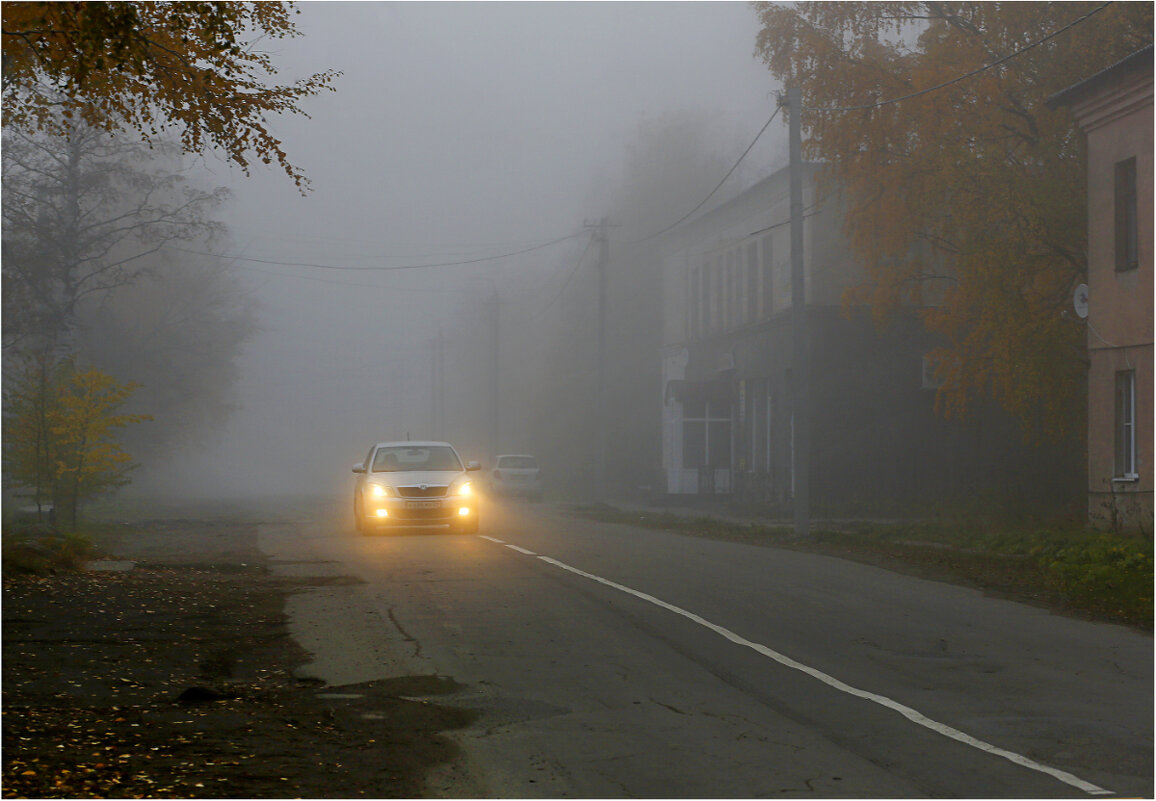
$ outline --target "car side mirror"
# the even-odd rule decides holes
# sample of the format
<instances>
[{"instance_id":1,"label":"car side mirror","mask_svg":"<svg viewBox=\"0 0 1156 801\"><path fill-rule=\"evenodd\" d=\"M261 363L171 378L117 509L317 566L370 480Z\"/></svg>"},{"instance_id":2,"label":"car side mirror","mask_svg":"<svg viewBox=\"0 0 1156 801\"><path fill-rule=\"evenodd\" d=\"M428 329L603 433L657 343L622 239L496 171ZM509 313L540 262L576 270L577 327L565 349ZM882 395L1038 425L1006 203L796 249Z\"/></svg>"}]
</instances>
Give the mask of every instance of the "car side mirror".
<instances>
[{"instance_id":1,"label":"car side mirror","mask_svg":"<svg viewBox=\"0 0 1156 801\"><path fill-rule=\"evenodd\" d=\"M467 471L476 471L481 470L481 463L475 460L473 460L468 462L466 467Z\"/></svg>"},{"instance_id":2,"label":"car side mirror","mask_svg":"<svg viewBox=\"0 0 1156 801\"><path fill-rule=\"evenodd\" d=\"M352 472L359 474L366 472L365 464L358 464L352 467Z\"/></svg>"}]
</instances>

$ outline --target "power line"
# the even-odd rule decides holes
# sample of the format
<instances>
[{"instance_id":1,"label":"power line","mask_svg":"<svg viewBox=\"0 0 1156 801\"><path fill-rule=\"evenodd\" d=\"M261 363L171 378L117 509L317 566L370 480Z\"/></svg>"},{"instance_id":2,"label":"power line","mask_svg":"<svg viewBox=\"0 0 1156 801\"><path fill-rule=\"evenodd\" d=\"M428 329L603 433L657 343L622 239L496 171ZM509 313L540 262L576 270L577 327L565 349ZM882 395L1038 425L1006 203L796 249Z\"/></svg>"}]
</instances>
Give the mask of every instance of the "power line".
<instances>
[{"instance_id":1,"label":"power line","mask_svg":"<svg viewBox=\"0 0 1156 801\"><path fill-rule=\"evenodd\" d=\"M864 105L841 107L804 107L803 110L818 112L841 112L873 109L921 96L958 83L994 68L1010 60L1051 40L1099 13L1113 3L1109 0L1096 8L1077 18L1068 24L1039 40L1027 45L1019 50L988 64L940 84L899 97Z\"/></svg>"},{"instance_id":2,"label":"power line","mask_svg":"<svg viewBox=\"0 0 1156 801\"><path fill-rule=\"evenodd\" d=\"M775 223L746 235L747 238L755 236L789 225L791 221L790 216L788 218L779 222ZM804 210L802 217L804 220L818 215L820 212L807 213L815 209L818 204L813 204Z\"/></svg>"},{"instance_id":3,"label":"power line","mask_svg":"<svg viewBox=\"0 0 1156 801\"><path fill-rule=\"evenodd\" d=\"M675 228L697 212L713 197L739 166L780 112L782 106L777 106L775 110L746 149L739 157L733 165L713 189L692 209L677 221L657 232L646 237L631 241L626 244L637 244L651 240Z\"/></svg>"},{"instance_id":4,"label":"power line","mask_svg":"<svg viewBox=\"0 0 1156 801\"><path fill-rule=\"evenodd\" d=\"M555 305L563 295L570 284L573 277L577 272L582 263L594 240L594 236L591 236L576 262L567 273L563 282L549 303L542 307L530 318L528 322L534 322L543 314Z\"/></svg>"},{"instance_id":5,"label":"power line","mask_svg":"<svg viewBox=\"0 0 1156 801\"><path fill-rule=\"evenodd\" d=\"M363 288L368 289L375 289L379 287L371 283L325 278L309 275L294 274L284 271L263 269L251 266L246 268L252 272L279 277L310 281L316 283ZM444 294L448 292L463 292L467 290L442 290L411 288L405 288L389 287L390 294L422 293L429 294Z\"/></svg>"},{"instance_id":6,"label":"power line","mask_svg":"<svg viewBox=\"0 0 1156 801\"><path fill-rule=\"evenodd\" d=\"M299 262L265 259L235 255L221 254L182 248L171 248L177 251L198 255L262 264L333 270L382 272L469 265L508 258L541 250L578 236L584 232L579 231L551 241L519 250L495 255L463 260L447 262L381 266L351 266L306 262Z\"/></svg>"}]
</instances>

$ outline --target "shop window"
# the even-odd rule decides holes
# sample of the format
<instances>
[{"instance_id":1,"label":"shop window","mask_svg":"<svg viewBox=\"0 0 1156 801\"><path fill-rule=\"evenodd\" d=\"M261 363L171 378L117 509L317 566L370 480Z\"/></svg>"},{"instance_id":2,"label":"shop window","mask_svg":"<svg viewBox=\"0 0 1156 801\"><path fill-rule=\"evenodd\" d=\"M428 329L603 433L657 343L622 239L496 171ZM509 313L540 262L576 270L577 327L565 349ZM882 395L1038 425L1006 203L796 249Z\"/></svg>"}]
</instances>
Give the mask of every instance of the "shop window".
<instances>
[{"instance_id":1,"label":"shop window","mask_svg":"<svg viewBox=\"0 0 1156 801\"><path fill-rule=\"evenodd\" d=\"M731 461L731 424L729 403L717 401L688 400L684 404L682 425L683 445L683 467L688 468L707 467L728 469Z\"/></svg>"}]
</instances>

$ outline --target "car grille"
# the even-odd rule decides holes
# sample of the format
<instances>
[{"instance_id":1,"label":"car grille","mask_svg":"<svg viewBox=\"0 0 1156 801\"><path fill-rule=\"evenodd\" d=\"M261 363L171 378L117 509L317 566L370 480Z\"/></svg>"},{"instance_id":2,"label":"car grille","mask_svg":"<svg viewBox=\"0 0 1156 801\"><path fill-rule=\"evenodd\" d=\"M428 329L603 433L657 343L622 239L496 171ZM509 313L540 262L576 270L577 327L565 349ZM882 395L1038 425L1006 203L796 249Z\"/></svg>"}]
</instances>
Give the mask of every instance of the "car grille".
<instances>
[{"instance_id":1,"label":"car grille","mask_svg":"<svg viewBox=\"0 0 1156 801\"><path fill-rule=\"evenodd\" d=\"M417 486L403 486L397 487L398 494L403 497L417 498L444 497L448 488L447 486L437 485L423 487Z\"/></svg>"}]
</instances>

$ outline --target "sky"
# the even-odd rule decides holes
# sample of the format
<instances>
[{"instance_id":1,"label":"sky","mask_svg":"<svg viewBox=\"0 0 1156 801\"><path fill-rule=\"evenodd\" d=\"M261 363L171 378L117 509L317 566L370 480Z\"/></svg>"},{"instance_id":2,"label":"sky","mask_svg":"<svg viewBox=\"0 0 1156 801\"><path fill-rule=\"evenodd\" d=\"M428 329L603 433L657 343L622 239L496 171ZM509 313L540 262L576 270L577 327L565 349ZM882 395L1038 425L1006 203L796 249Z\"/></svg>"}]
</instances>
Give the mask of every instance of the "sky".
<instances>
[{"instance_id":1,"label":"sky","mask_svg":"<svg viewBox=\"0 0 1156 801\"><path fill-rule=\"evenodd\" d=\"M228 186L233 196L224 219L232 234L219 248L231 258L258 310L260 330L241 355L235 412L178 465L150 471L146 486L178 480L215 494L242 486L264 492L332 489L350 482L349 469L374 441L428 431L431 340L473 313L469 304L496 292L510 315L554 292L557 277L582 251L578 237L514 258L419 270L395 268L472 259L528 249L581 231L584 224L605 215L640 123L678 112L710 118L720 152L732 162L748 146L773 112L778 85L754 53L758 24L752 7L738 2L553 3L299 2L298 39L265 42L283 83L328 69L342 71L334 89L302 103L309 116L289 116L272 121L290 159L311 181L304 196L278 168L256 164L248 177L212 153L195 160L210 184ZM741 175L760 177L785 163L785 128L772 125L745 159ZM720 200L742 189L737 183L720 189Z\"/></svg>"}]
</instances>

